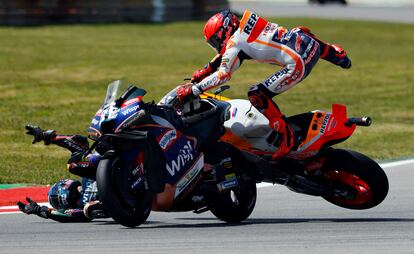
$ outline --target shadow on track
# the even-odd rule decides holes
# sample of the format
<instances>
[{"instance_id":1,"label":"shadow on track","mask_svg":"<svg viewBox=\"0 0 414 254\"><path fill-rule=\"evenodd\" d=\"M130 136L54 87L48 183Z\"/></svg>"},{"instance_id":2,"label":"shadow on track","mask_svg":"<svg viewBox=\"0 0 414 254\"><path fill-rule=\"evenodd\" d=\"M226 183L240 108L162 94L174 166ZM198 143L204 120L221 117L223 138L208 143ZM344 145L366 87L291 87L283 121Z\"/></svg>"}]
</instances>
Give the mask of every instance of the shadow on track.
<instances>
[{"instance_id":1,"label":"shadow on track","mask_svg":"<svg viewBox=\"0 0 414 254\"><path fill-rule=\"evenodd\" d=\"M343 223L370 222L368 223L389 222L395 222L414 223L414 218L287 218L283 219L269 218L265 218L249 219L241 223L236 224L232 224L220 221L215 218L177 218L174 220L185 221L209 221L209 223L184 224L180 223L172 223L170 222L166 223L159 221L154 221L148 220L142 225L135 228L130 228L124 227L122 228L129 229L138 229L142 230L147 229L174 228L214 228L235 227L259 224L278 224L301 223L320 223L324 222ZM117 224L113 221L97 221L93 223L96 225L106 225Z\"/></svg>"}]
</instances>

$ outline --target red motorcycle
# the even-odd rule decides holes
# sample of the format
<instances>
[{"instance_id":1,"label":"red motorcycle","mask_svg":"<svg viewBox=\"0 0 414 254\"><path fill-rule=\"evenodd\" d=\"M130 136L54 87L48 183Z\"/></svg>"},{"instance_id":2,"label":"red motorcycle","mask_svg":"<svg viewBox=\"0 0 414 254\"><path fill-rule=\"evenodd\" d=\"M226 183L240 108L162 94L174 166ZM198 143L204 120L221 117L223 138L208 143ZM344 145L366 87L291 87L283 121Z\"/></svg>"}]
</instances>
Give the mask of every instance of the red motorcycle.
<instances>
[{"instance_id":1,"label":"red motorcycle","mask_svg":"<svg viewBox=\"0 0 414 254\"><path fill-rule=\"evenodd\" d=\"M271 161L271 155L277 150L277 134L268 125L268 120L246 100L235 99L233 100L211 94L206 97L224 100L230 104L230 119L225 122L226 132L220 139L241 149L251 166L257 174L256 178L258 182L278 183L287 186L290 190L301 193L323 197L329 202L342 207L352 209L366 209L371 208L381 203L387 195L389 186L387 177L384 171L375 161L360 153L350 150L333 148L332 146L344 141L352 135L357 126L371 126L371 121L370 117L348 118L345 105L333 104L331 113L318 110L289 117L289 121L294 130L296 143L294 149L283 159L277 162ZM215 93L217 94L228 87L224 87Z\"/></svg>"}]
</instances>

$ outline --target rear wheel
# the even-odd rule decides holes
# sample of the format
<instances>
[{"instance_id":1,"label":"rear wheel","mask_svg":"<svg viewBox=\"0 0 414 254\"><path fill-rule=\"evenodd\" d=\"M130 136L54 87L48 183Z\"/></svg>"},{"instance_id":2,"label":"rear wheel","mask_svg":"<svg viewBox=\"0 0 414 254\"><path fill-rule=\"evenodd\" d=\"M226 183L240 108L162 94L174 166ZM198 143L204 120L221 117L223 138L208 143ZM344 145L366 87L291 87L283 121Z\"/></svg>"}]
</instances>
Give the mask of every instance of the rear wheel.
<instances>
[{"instance_id":1,"label":"rear wheel","mask_svg":"<svg viewBox=\"0 0 414 254\"><path fill-rule=\"evenodd\" d=\"M122 160L119 157L111 158L102 159L99 163L96 176L98 192L105 209L116 222L128 227L135 227L146 221L151 211L151 205L153 194L146 190L132 190L131 185L132 187L137 180L136 178L132 183L131 180L129 169L122 164Z\"/></svg>"},{"instance_id":2,"label":"rear wheel","mask_svg":"<svg viewBox=\"0 0 414 254\"><path fill-rule=\"evenodd\" d=\"M219 219L229 223L238 223L248 218L255 207L257 194L256 184L253 175L254 174L250 169L254 167L249 166L249 162L245 158L240 152L239 150L231 145L224 142L218 142L216 145L214 150L210 150L208 154L206 154L207 161L213 164L220 164L226 157L231 159L231 166L232 164L231 172L234 172L237 180L238 186L221 192L219 190L212 199L208 209ZM230 168L224 168L222 174L226 174L225 172ZM216 174L220 174L220 172L216 172Z\"/></svg>"},{"instance_id":3,"label":"rear wheel","mask_svg":"<svg viewBox=\"0 0 414 254\"><path fill-rule=\"evenodd\" d=\"M210 208L211 212L219 219L226 222L231 223L239 223L244 220L248 218L253 211L255 206L257 193L256 184L252 181L248 181L250 182L238 183L240 184L239 188L233 189L221 194Z\"/></svg>"},{"instance_id":4,"label":"rear wheel","mask_svg":"<svg viewBox=\"0 0 414 254\"><path fill-rule=\"evenodd\" d=\"M324 197L327 201L339 206L350 209L368 209L376 206L382 202L387 195L389 187L387 176L383 170L376 162L364 155L353 151L337 149L331 151L325 164L322 176L322 180L329 189L333 190L334 194L328 197Z\"/></svg>"}]
</instances>

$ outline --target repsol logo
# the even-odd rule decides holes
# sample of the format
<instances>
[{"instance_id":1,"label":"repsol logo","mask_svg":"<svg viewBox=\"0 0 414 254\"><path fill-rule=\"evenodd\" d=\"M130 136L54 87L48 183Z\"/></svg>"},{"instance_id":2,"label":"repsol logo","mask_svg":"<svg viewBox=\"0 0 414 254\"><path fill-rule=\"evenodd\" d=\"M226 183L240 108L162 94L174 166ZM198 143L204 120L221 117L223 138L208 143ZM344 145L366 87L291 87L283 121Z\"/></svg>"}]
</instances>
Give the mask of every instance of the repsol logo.
<instances>
[{"instance_id":1,"label":"repsol logo","mask_svg":"<svg viewBox=\"0 0 414 254\"><path fill-rule=\"evenodd\" d=\"M325 133L326 127L328 123L330 116L331 115L326 115L323 120L322 127L321 125L320 133L323 133L321 134Z\"/></svg>"},{"instance_id":2,"label":"repsol logo","mask_svg":"<svg viewBox=\"0 0 414 254\"><path fill-rule=\"evenodd\" d=\"M288 74L288 70L289 69L285 68L272 75L268 80L265 81L264 85L268 87L269 86L275 82L280 78L287 74Z\"/></svg>"},{"instance_id":3,"label":"repsol logo","mask_svg":"<svg viewBox=\"0 0 414 254\"><path fill-rule=\"evenodd\" d=\"M125 110L121 111L121 114L125 116L131 113L131 112L135 112L139 107L139 105L136 105L136 106L129 108Z\"/></svg>"},{"instance_id":4,"label":"repsol logo","mask_svg":"<svg viewBox=\"0 0 414 254\"><path fill-rule=\"evenodd\" d=\"M173 176L178 172L179 172L184 165L188 162L194 160L194 158L193 154L194 150L192 146L190 141L187 141L187 143L179 152L179 154L176 159L171 161L170 164L167 163L166 167L171 176Z\"/></svg>"},{"instance_id":5,"label":"repsol logo","mask_svg":"<svg viewBox=\"0 0 414 254\"><path fill-rule=\"evenodd\" d=\"M214 75L211 79L206 81L203 83L201 83L198 85L201 90L207 90L211 87L209 86L214 86L218 80L218 76L216 75Z\"/></svg>"},{"instance_id":6,"label":"repsol logo","mask_svg":"<svg viewBox=\"0 0 414 254\"><path fill-rule=\"evenodd\" d=\"M254 13L252 13L249 18L243 30L246 34L250 35L251 32L258 19L258 16Z\"/></svg>"}]
</instances>

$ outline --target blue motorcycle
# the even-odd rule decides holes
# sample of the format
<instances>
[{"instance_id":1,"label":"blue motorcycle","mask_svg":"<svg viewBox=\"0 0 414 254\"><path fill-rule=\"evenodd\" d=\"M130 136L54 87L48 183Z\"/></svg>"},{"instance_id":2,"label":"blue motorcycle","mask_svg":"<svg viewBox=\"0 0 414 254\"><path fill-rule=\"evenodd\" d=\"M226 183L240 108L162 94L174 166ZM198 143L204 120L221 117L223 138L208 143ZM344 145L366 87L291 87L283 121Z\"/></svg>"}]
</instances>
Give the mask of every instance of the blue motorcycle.
<instances>
[{"instance_id":1,"label":"blue motorcycle","mask_svg":"<svg viewBox=\"0 0 414 254\"><path fill-rule=\"evenodd\" d=\"M209 210L219 219L232 224L245 220L253 211L256 201L256 180L254 167L236 147L219 140L225 131L223 123L230 118L229 103L211 98L194 98L183 105L178 105L175 89L166 95L161 103L144 102L145 90L119 81L113 81L108 87L104 102L91 122L89 134L95 141L88 152L96 151L102 155L97 169L96 178L99 195L105 209L116 222L128 227L134 227L144 223L152 211L176 212L181 211L193 211L198 214Z\"/></svg>"}]
</instances>

